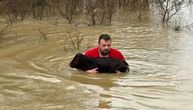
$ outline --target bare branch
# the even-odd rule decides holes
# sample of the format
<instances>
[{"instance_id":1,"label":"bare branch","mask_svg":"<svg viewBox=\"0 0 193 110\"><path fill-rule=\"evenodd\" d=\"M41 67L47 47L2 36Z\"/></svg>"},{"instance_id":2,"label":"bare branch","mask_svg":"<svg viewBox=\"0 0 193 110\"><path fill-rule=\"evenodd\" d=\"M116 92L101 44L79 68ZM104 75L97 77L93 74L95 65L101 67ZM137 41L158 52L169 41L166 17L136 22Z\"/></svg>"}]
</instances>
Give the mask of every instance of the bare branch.
<instances>
[{"instance_id":1,"label":"bare branch","mask_svg":"<svg viewBox=\"0 0 193 110\"><path fill-rule=\"evenodd\" d=\"M9 26L9 24L6 25L6 26L1 29L0 30L0 40L3 38L4 34L4 33Z\"/></svg>"},{"instance_id":2,"label":"bare branch","mask_svg":"<svg viewBox=\"0 0 193 110\"><path fill-rule=\"evenodd\" d=\"M64 51L66 50L66 49L59 37L58 36L58 40Z\"/></svg>"},{"instance_id":3,"label":"bare branch","mask_svg":"<svg viewBox=\"0 0 193 110\"><path fill-rule=\"evenodd\" d=\"M73 39L70 33L71 32L68 32L70 39L71 42L75 50L77 49L77 48Z\"/></svg>"},{"instance_id":4,"label":"bare branch","mask_svg":"<svg viewBox=\"0 0 193 110\"><path fill-rule=\"evenodd\" d=\"M45 40L47 40L47 33L42 32L40 28L39 31L39 32L44 39Z\"/></svg>"}]
</instances>

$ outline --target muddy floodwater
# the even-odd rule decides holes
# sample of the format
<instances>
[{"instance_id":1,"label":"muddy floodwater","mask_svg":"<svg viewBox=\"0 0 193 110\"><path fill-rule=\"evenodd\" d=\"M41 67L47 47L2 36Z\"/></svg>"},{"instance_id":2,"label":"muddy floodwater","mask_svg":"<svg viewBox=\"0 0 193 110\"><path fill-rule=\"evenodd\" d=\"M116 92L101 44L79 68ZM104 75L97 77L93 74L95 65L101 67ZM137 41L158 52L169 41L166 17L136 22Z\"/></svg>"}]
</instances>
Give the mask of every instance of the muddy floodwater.
<instances>
[{"instance_id":1,"label":"muddy floodwater","mask_svg":"<svg viewBox=\"0 0 193 110\"><path fill-rule=\"evenodd\" d=\"M58 21L57 24L52 21L33 21L27 20L23 22L17 23L10 27L4 39L0 41L0 110L96 110L180 110L193 110L193 36L191 31L184 31L176 32L169 29L153 25L148 21L139 22L115 23L110 26L79 26L78 29L79 33L84 37L79 51L73 51L73 46L69 38L70 33L76 32L76 29L69 25ZM68 65L76 52L83 52L89 48L97 45L97 37L103 33L107 33L112 36L112 46L120 50L124 55L130 66L130 72L121 74L99 74L93 75L70 68ZM44 37L40 32L40 31L46 35L46 40Z\"/></svg>"}]
</instances>

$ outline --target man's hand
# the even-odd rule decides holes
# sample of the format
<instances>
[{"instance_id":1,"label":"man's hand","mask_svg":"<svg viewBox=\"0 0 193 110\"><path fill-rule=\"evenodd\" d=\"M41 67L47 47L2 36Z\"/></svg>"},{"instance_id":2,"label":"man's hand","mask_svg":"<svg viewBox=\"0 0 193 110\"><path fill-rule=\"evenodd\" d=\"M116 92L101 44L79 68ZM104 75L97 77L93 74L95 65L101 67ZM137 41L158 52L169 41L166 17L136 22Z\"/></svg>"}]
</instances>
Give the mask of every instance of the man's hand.
<instances>
[{"instance_id":1,"label":"man's hand","mask_svg":"<svg viewBox=\"0 0 193 110\"><path fill-rule=\"evenodd\" d=\"M88 70L85 72L92 73L96 74L98 72L97 69L99 68L93 68L95 69Z\"/></svg>"}]
</instances>

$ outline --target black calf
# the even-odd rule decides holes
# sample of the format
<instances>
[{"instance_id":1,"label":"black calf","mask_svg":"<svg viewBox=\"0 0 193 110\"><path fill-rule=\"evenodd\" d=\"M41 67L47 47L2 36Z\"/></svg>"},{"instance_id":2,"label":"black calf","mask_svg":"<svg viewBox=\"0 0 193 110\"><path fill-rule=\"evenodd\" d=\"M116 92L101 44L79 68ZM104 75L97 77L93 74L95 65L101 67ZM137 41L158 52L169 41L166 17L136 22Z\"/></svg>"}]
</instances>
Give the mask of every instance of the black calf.
<instances>
[{"instance_id":1,"label":"black calf","mask_svg":"<svg viewBox=\"0 0 193 110\"><path fill-rule=\"evenodd\" d=\"M128 66L127 62L119 60L119 59L108 58L104 57L98 58L90 58L85 56L81 53L77 53L73 59L70 63L70 67L82 70L84 71L89 70L95 68L99 68L96 70L100 73L116 73L116 71L125 72L129 69Z\"/></svg>"}]
</instances>

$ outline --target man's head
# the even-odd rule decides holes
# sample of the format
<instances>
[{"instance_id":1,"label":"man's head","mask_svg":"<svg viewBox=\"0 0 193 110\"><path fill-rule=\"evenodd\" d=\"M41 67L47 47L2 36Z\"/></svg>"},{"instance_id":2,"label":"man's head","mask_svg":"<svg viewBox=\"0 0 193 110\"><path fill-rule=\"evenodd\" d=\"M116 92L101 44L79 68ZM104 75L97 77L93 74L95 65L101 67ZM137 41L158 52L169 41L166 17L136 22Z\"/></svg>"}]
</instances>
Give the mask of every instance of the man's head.
<instances>
[{"instance_id":1,"label":"man's head","mask_svg":"<svg viewBox=\"0 0 193 110\"><path fill-rule=\"evenodd\" d=\"M103 34L99 36L98 44L100 53L103 55L108 55L110 51L111 45L111 37L107 34Z\"/></svg>"}]
</instances>

